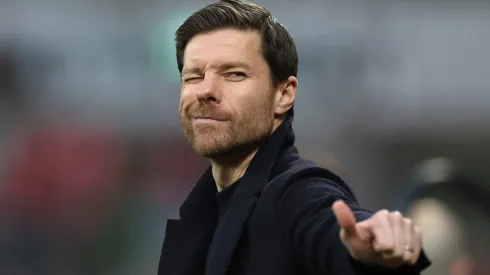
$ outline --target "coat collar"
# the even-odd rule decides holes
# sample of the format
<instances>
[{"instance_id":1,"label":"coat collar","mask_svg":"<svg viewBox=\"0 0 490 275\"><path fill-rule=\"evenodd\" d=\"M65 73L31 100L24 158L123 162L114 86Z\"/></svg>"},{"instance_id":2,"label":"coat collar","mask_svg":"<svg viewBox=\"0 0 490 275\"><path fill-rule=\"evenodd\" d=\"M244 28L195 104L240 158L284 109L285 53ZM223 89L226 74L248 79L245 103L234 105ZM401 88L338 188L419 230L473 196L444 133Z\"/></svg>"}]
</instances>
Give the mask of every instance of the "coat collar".
<instances>
[{"instance_id":1,"label":"coat collar","mask_svg":"<svg viewBox=\"0 0 490 275\"><path fill-rule=\"evenodd\" d=\"M233 253L244 232L248 220L263 189L272 175L272 170L282 150L290 147L294 144L295 138L292 128L292 117L290 117L267 138L263 142L251 162L236 191L224 216L220 221L220 225L217 228L219 209L216 197L216 186L212 174L211 167L208 167L182 205L179 210L181 219L167 224L167 229L160 262L159 274L179 274L200 275L204 274L225 275L232 258ZM209 252L209 245L212 241L215 249Z\"/></svg>"},{"instance_id":2,"label":"coat collar","mask_svg":"<svg viewBox=\"0 0 490 275\"><path fill-rule=\"evenodd\" d=\"M274 165L281 149L286 143L294 142L294 138L291 127L291 120L287 120L271 135L265 140L251 162L245 174L240 181L240 183L225 215L216 229L213 240L214 249L209 251L207 264L205 274L221 275L225 275L230 264L233 253L241 238L260 194L267 183Z\"/></svg>"},{"instance_id":3,"label":"coat collar","mask_svg":"<svg viewBox=\"0 0 490 275\"><path fill-rule=\"evenodd\" d=\"M295 136L292 127L292 117L283 122L270 136L263 141L258 151L254 157L241 181L236 193L248 196L256 196L260 194L271 174L272 169L278 156L280 149L293 145L295 141ZM215 199L216 193L216 185L212 175L212 169L210 165L200 178L180 208L179 214L182 219L188 218L197 219L217 219L218 215L218 205Z\"/></svg>"}]
</instances>

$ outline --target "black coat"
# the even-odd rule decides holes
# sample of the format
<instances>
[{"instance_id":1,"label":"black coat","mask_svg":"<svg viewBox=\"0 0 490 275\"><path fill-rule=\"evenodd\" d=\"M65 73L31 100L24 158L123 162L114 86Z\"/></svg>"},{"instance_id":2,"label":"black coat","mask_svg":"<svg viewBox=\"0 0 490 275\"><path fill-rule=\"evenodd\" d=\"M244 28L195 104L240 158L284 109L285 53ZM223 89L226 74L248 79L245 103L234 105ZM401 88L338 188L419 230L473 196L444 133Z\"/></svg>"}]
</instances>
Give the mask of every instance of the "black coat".
<instances>
[{"instance_id":1,"label":"black coat","mask_svg":"<svg viewBox=\"0 0 490 275\"><path fill-rule=\"evenodd\" d=\"M289 119L267 139L256 154L240 183L223 218L219 219L215 185L210 168L205 172L180 208L180 220L168 220L158 273L158 275L276 275L336 274L340 275L361 274L417 274L430 264L423 253L416 266L388 269L364 266L351 258L339 238L339 227L331 208L333 202L338 199L342 199L348 203L353 210L358 220L369 218L372 214L359 206L353 192L338 176L300 157L294 145L294 134ZM214 249L211 254L209 248L212 241Z\"/></svg>"}]
</instances>

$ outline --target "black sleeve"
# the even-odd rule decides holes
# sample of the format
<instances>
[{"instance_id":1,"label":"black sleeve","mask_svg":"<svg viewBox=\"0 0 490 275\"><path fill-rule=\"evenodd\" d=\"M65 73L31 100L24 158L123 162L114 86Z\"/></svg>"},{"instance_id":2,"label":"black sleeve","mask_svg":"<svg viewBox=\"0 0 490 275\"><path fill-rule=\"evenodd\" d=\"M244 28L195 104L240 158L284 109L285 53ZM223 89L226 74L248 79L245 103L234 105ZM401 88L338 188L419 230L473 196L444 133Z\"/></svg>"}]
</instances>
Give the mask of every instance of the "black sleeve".
<instances>
[{"instance_id":1,"label":"black sleeve","mask_svg":"<svg viewBox=\"0 0 490 275\"><path fill-rule=\"evenodd\" d=\"M321 178L311 178L301 180L291 185L278 196L275 205L275 215L293 249L294 256L300 266L308 270L312 274L336 274L349 275L374 274L413 275L417 274L431 264L423 252L416 265L391 269L375 266L367 266L358 262L351 257L341 241L339 235L340 228L330 206L337 200L342 199L352 208L358 222L371 217L372 213L362 208L337 183Z\"/></svg>"}]
</instances>

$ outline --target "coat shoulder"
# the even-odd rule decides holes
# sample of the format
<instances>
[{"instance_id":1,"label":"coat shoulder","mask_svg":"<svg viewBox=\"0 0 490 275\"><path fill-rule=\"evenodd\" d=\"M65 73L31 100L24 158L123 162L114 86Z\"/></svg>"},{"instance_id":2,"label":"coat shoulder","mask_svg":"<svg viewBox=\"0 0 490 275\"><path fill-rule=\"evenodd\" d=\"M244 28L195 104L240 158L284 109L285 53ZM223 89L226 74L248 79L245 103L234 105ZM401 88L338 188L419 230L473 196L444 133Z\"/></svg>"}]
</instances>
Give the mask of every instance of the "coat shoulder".
<instances>
[{"instance_id":1,"label":"coat shoulder","mask_svg":"<svg viewBox=\"0 0 490 275\"><path fill-rule=\"evenodd\" d=\"M333 172L325 168L321 167L314 162L303 158L298 158L289 162L280 164L276 169L274 175L265 187L262 193L262 196L268 197L277 193L281 193L292 186L292 185L304 183L310 180L321 181L351 198L353 201L357 201L355 194L349 185L339 176Z\"/></svg>"}]
</instances>

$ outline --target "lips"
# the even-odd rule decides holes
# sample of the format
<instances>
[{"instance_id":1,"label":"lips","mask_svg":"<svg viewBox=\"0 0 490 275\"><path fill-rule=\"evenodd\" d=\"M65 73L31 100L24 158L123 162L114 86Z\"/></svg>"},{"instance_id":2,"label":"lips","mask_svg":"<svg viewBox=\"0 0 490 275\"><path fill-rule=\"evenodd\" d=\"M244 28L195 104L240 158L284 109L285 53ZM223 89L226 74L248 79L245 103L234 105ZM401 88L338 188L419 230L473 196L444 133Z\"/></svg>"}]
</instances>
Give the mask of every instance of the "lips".
<instances>
[{"instance_id":1,"label":"lips","mask_svg":"<svg viewBox=\"0 0 490 275\"><path fill-rule=\"evenodd\" d=\"M190 116L194 119L209 120L223 121L227 120L226 117L226 116L216 113L213 114L209 113L198 113Z\"/></svg>"},{"instance_id":2,"label":"lips","mask_svg":"<svg viewBox=\"0 0 490 275\"><path fill-rule=\"evenodd\" d=\"M202 120L211 120L221 121L225 120L220 118L209 116L198 116L196 117L195 118L195 119Z\"/></svg>"},{"instance_id":3,"label":"lips","mask_svg":"<svg viewBox=\"0 0 490 275\"><path fill-rule=\"evenodd\" d=\"M186 113L188 113L188 117L192 120L207 120L220 121L224 121L228 120L229 116L229 114L218 109L205 106L201 106L203 107L199 107L192 108L191 106L190 110Z\"/></svg>"}]
</instances>

